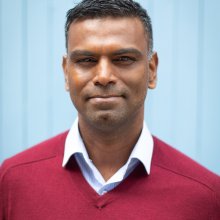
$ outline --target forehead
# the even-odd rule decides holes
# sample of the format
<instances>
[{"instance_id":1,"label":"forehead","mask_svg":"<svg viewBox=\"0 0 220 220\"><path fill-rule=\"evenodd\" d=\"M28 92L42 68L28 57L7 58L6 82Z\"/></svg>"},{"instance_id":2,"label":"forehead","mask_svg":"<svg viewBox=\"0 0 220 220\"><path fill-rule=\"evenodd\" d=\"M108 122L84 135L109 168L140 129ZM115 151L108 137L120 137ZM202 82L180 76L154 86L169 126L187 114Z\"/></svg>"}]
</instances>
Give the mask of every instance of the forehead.
<instances>
[{"instance_id":1,"label":"forehead","mask_svg":"<svg viewBox=\"0 0 220 220\"><path fill-rule=\"evenodd\" d=\"M109 46L114 47L112 46L119 47L136 47L141 50L147 50L148 46L147 43L147 39L144 27L141 21L137 18L116 18L108 17L106 18L99 18L82 20L74 22L70 25L68 39L68 50L70 51L76 48L78 49L82 47L99 47L106 48Z\"/></svg>"}]
</instances>

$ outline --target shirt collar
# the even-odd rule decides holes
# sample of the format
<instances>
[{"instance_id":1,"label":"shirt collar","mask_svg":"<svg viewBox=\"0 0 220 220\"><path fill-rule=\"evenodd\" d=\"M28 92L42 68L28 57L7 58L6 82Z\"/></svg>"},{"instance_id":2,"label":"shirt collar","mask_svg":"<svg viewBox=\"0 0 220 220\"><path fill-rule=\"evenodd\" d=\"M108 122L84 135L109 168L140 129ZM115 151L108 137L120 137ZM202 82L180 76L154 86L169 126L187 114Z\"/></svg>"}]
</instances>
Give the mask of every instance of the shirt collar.
<instances>
[{"instance_id":1,"label":"shirt collar","mask_svg":"<svg viewBox=\"0 0 220 220\"><path fill-rule=\"evenodd\" d=\"M64 167L67 163L72 155L76 154L77 153L81 153L86 161L90 160L89 159L89 157L82 139L79 131L78 124L78 117L77 117L70 130L67 135L65 143L64 156L62 166Z\"/></svg>"},{"instance_id":2,"label":"shirt collar","mask_svg":"<svg viewBox=\"0 0 220 220\"><path fill-rule=\"evenodd\" d=\"M150 174L150 169L153 150L153 139L145 122L143 122L143 128L140 136L128 160L128 164L134 158L139 160L144 166L147 173ZM64 155L63 160L62 166L64 167L67 163L72 155L76 154L77 153L81 153L83 156L86 162L89 163L90 161L88 154L84 145L83 141L79 132L78 123L78 119L77 117L71 128L67 136L65 143Z\"/></svg>"},{"instance_id":3,"label":"shirt collar","mask_svg":"<svg viewBox=\"0 0 220 220\"><path fill-rule=\"evenodd\" d=\"M150 170L152 157L153 149L153 139L151 134L150 133L146 123L144 121L143 124L143 128L140 136L128 160L128 161L133 159L134 158L139 160L144 166L147 173L150 174Z\"/></svg>"}]
</instances>

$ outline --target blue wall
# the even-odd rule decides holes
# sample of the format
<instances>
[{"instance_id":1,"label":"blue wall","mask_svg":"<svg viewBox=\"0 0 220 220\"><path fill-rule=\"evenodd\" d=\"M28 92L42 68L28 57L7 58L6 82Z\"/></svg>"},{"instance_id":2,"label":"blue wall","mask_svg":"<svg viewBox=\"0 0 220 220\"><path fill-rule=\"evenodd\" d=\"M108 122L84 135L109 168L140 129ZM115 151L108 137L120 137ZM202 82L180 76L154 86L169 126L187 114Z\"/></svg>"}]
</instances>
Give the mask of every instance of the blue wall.
<instances>
[{"instance_id":1,"label":"blue wall","mask_svg":"<svg viewBox=\"0 0 220 220\"><path fill-rule=\"evenodd\" d=\"M154 34L154 44L159 56L158 85L157 89L149 92L146 104L145 117L153 133L215 172L220 174L220 78L220 27L219 23L220 17L220 0L192 0L178 1L174 0L146 1L140 1L148 10L153 22ZM42 0L38 1L30 0L0 0L0 161L70 127L76 115L68 95L64 89L64 80L61 66L62 56L65 52L64 43L64 24L66 11L73 6L75 1Z\"/></svg>"}]
</instances>

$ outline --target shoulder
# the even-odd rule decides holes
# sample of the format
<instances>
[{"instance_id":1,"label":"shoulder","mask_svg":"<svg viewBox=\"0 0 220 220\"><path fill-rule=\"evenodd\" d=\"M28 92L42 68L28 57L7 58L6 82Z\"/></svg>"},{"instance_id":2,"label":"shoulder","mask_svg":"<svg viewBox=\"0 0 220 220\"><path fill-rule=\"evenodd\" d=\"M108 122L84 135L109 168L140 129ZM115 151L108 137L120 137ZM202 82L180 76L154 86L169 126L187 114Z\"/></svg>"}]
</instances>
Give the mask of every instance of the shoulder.
<instances>
[{"instance_id":1,"label":"shoulder","mask_svg":"<svg viewBox=\"0 0 220 220\"><path fill-rule=\"evenodd\" d=\"M149 177L152 180L154 180L154 184L157 188L161 189L160 193L165 192L169 195L176 204L180 204L184 211L191 207L190 213L200 212L207 216L209 215L213 219L220 219L220 176L210 171L179 151L175 149L169 145L155 137L153 137L154 143L154 147L152 160L151 167L151 173Z\"/></svg>"},{"instance_id":2,"label":"shoulder","mask_svg":"<svg viewBox=\"0 0 220 220\"><path fill-rule=\"evenodd\" d=\"M195 161L169 145L159 139L155 137L153 137L154 141L154 152L153 159L152 163L156 166L162 169L166 172L172 172L173 174L189 180L189 181L202 185L208 189L212 191L218 191L220 197L220 176L212 172L201 165Z\"/></svg>"},{"instance_id":3,"label":"shoulder","mask_svg":"<svg viewBox=\"0 0 220 220\"><path fill-rule=\"evenodd\" d=\"M0 181L6 173L10 170L16 168L32 164L38 164L46 160L49 160L55 157L60 154L63 154L64 145L65 141L68 131L66 131L56 136L42 142L22 152L17 154L14 156L10 158L5 160L2 164L0 168Z\"/></svg>"}]
</instances>

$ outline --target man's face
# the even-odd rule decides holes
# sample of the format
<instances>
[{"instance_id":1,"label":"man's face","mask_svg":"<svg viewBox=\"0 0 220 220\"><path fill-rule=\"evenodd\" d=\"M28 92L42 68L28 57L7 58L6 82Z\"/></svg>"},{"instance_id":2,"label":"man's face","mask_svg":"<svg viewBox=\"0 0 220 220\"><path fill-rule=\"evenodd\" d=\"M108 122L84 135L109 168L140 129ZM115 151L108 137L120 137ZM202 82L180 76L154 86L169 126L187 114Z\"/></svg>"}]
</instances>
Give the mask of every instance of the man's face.
<instances>
[{"instance_id":1,"label":"man's face","mask_svg":"<svg viewBox=\"0 0 220 220\"><path fill-rule=\"evenodd\" d=\"M70 25L68 43L68 52L67 56L63 58L63 67L65 75L66 85L66 89L69 90L72 101L78 111L79 120L90 125L103 130L115 129L138 117L143 119L144 109L144 101L146 96L147 88L154 88L156 82L157 54L152 55L152 60L148 61L148 45L144 28L140 20L135 18L109 18L89 19L75 22Z\"/></svg>"}]
</instances>

